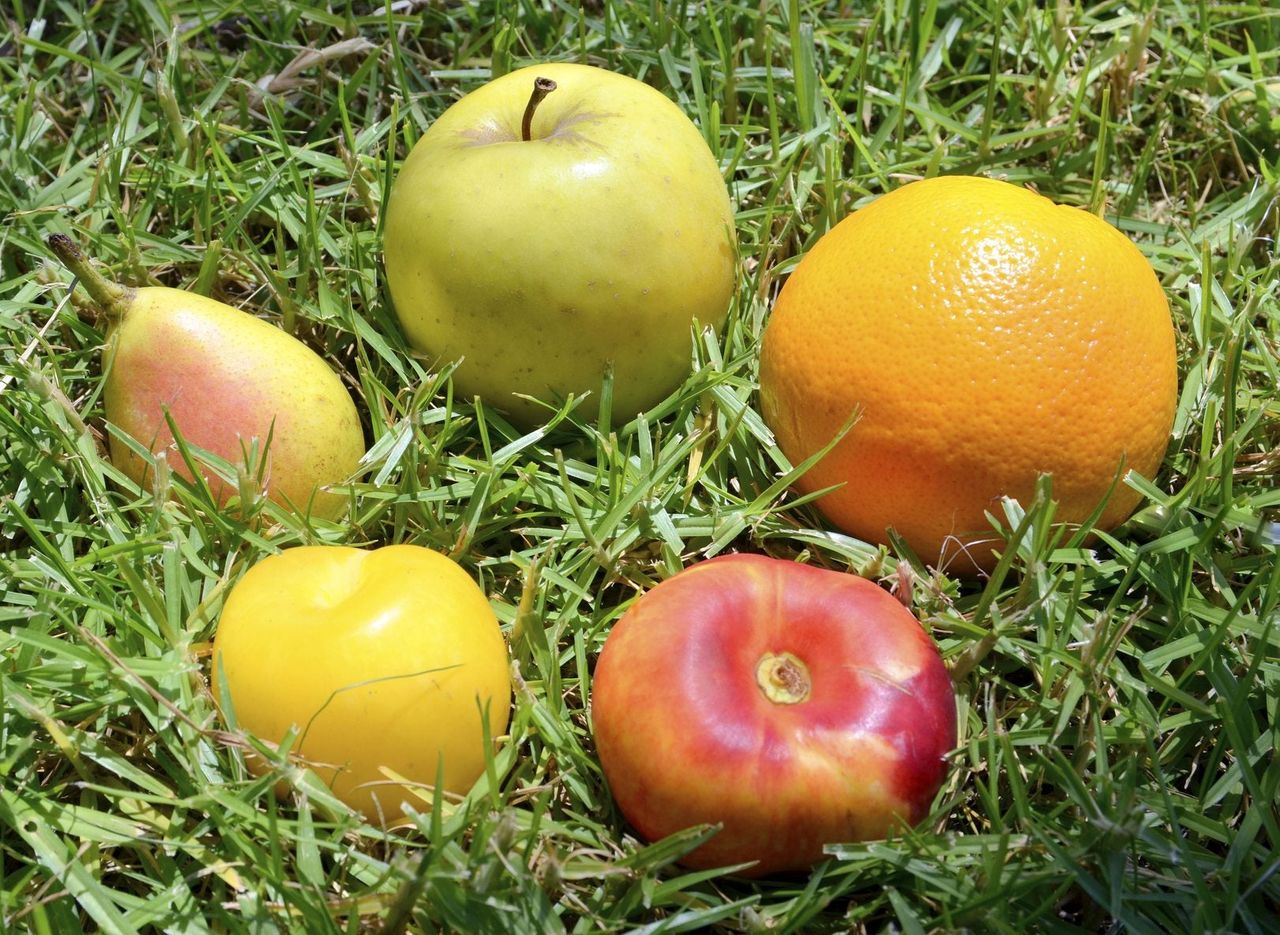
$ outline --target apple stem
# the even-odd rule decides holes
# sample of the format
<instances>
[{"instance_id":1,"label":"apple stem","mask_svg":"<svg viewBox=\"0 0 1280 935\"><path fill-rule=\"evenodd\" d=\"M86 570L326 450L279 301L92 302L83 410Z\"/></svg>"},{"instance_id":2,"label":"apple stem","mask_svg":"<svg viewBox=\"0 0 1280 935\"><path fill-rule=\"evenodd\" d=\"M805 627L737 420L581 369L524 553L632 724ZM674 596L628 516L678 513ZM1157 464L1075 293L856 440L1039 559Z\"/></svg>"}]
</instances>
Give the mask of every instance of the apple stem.
<instances>
[{"instance_id":1,"label":"apple stem","mask_svg":"<svg viewBox=\"0 0 1280 935\"><path fill-rule=\"evenodd\" d=\"M526 142L531 141L531 127L534 114L541 101L552 91L556 89L557 85L555 81L542 77L535 77L534 86L523 115L521 130L522 140Z\"/></svg>"},{"instance_id":2,"label":"apple stem","mask_svg":"<svg viewBox=\"0 0 1280 935\"><path fill-rule=\"evenodd\" d=\"M63 234L51 234L46 241L50 249L86 290L108 318L117 319L124 315L134 298L135 290L109 280L100 273L77 243Z\"/></svg>"}]
</instances>

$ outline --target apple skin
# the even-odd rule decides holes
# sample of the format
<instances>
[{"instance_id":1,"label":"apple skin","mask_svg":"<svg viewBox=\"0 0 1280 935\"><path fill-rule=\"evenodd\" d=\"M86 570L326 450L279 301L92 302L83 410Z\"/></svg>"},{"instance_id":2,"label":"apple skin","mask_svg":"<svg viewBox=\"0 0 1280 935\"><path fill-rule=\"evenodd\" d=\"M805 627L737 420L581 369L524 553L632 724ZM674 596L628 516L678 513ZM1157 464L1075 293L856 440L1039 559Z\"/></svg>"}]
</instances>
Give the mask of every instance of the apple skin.
<instances>
[{"instance_id":1,"label":"apple skin","mask_svg":"<svg viewBox=\"0 0 1280 935\"><path fill-rule=\"evenodd\" d=\"M483 592L464 569L445 556L420 546L400 545L368 550L338 546L297 546L259 561L235 584L223 608L213 644L212 690L219 705L224 681L238 726L265 740L278 744L294 728L300 735L292 751L310 763L338 797L374 822L402 822L402 803L424 810L424 800L386 778L383 765L421 786L434 786L441 761L445 790L464 794L483 772L485 763L483 708L487 709L489 735L495 739L506 731L511 701L509 658L499 624ZM254 756L246 764L257 772L264 767Z\"/></svg>"},{"instance_id":2,"label":"apple skin","mask_svg":"<svg viewBox=\"0 0 1280 935\"><path fill-rule=\"evenodd\" d=\"M463 361L454 374L455 387L467 398L477 395L524 426L546 418L548 410L513 393L552 401L590 391L578 415L597 413L602 378L610 362L614 372L612 415L623 421L661 401L690 372L692 323L721 328L735 284L736 252L733 215L722 173L697 129L675 103L639 80L581 64L546 64L518 70L478 88L449 107L417 142L398 174L386 208L384 245L387 279L397 314L411 345L437 362ZM537 76L557 83L535 111L530 141L521 140L521 120Z\"/></svg>"},{"instance_id":3,"label":"apple skin","mask_svg":"<svg viewBox=\"0 0 1280 935\"><path fill-rule=\"evenodd\" d=\"M882 588L855 576L761 556L727 555L691 566L638 598L609 633L593 677L592 720L599 759L619 810L645 839L654 840L700 823L722 823L723 830L682 859L691 868L709 868L755 861L745 877L806 869L823 857L823 844L878 839L900 824L914 825L925 817L946 773L945 755L956 743L955 697L949 676L934 644L914 616ZM762 661L787 657L801 662L808 674L770 686L774 701L762 687ZM807 680L808 696L790 704L785 699Z\"/></svg>"}]
</instances>

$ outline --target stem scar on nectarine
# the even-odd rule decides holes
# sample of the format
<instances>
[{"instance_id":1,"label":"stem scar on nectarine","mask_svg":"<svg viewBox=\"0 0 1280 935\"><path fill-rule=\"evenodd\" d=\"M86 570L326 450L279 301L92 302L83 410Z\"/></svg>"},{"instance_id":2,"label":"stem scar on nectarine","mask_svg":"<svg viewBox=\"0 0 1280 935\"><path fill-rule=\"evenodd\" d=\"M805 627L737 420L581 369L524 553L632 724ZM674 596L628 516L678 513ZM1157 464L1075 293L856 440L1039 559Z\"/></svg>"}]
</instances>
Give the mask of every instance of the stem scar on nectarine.
<instances>
[{"instance_id":1,"label":"stem scar on nectarine","mask_svg":"<svg viewBox=\"0 0 1280 935\"><path fill-rule=\"evenodd\" d=\"M797 704L806 701L810 697L811 681L807 667L803 661L789 652L763 654L758 664L756 672L757 683L765 697L774 703L785 704Z\"/></svg>"}]
</instances>

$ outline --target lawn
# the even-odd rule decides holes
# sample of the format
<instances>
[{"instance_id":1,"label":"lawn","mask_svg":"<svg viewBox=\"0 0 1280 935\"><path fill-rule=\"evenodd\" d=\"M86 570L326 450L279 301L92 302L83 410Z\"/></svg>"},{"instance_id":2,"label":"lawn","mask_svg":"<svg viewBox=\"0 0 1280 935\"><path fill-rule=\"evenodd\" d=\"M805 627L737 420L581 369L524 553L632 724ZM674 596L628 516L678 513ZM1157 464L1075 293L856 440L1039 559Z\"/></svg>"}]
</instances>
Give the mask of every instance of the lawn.
<instances>
[{"instance_id":1,"label":"lawn","mask_svg":"<svg viewBox=\"0 0 1280 935\"><path fill-rule=\"evenodd\" d=\"M773 2L295 2L291 0L114 0L90 4L11 0L0 39L0 931L767 932L1275 932L1280 914L1280 566L1279 562L1280 376L1280 13L1267 2ZM1030 186L1057 201L1094 209L1138 243L1161 279L1177 329L1180 397L1167 455L1132 520L1088 545L1068 547L1046 496L1008 509L1023 535L994 575L967 579L837 533L786 488L791 471L759 415L756 354L773 297L800 258L840 218L905 181L940 174L980 174ZM613 428L563 412L533 434L452 391L446 368L411 352L395 320L381 267L381 219L399 162L435 118L459 96L516 67L549 60L591 63L646 81L677 102L701 129L731 189L740 248L738 287L725 330L692 342L693 375L651 413ZM610 628L634 597L697 560L732 551L762 552L911 587L911 607L937 642L956 682L960 740L927 820L884 841L834 844L812 873L757 881L683 870L677 861L707 830L642 843L616 810L594 752L589 707L592 668ZM208 679L211 642L227 590L264 555L301 543L420 544L451 555L480 583L508 634L519 673L509 737L466 798L424 802L414 827L389 832L343 808L305 770L285 762L263 779L244 768L252 739L220 722ZM72 234L117 279L207 293L291 331L325 356L357 398L369 448L344 521L308 520L266 502L219 511L206 489L166 474L140 489L107 459L101 361L104 327L43 243L50 233Z\"/></svg>"}]
</instances>

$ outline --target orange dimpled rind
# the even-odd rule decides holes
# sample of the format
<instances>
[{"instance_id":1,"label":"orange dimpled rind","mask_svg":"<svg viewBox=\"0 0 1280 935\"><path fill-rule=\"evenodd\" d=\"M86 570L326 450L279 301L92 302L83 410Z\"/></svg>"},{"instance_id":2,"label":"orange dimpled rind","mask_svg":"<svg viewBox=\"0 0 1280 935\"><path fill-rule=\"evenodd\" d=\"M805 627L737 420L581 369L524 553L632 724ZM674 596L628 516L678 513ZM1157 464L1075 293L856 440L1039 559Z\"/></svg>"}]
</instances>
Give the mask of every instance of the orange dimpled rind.
<instances>
[{"instance_id":1,"label":"orange dimpled rind","mask_svg":"<svg viewBox=\"0 0 1280 935\"><path fill-rule=\"evenodd\" d=\"M761 410L787 457L795 463L819 451L856 415L854 427L797 485L804 493L839 484L818 506L837 527L871 542L885 542L892 526L929 562L964 552L980 567L992 564L988 510L998 515L1001 496L1029 503L1039 474L1052 473L1058 521L1078 524L1093 512L1123 469L1154 476L1166 449L1176 401L1176 344L1167 300L1149 263L1126 236L1085 210L1066 207L1008 183L968 177L943 177L904 186L850 215L824 236L790 276L773 309L763 340L760 370ZM1135 490L1117 484L1098 524L1106 529L1124 520L1140 500Z\"/></svg>"}]
</instances>

